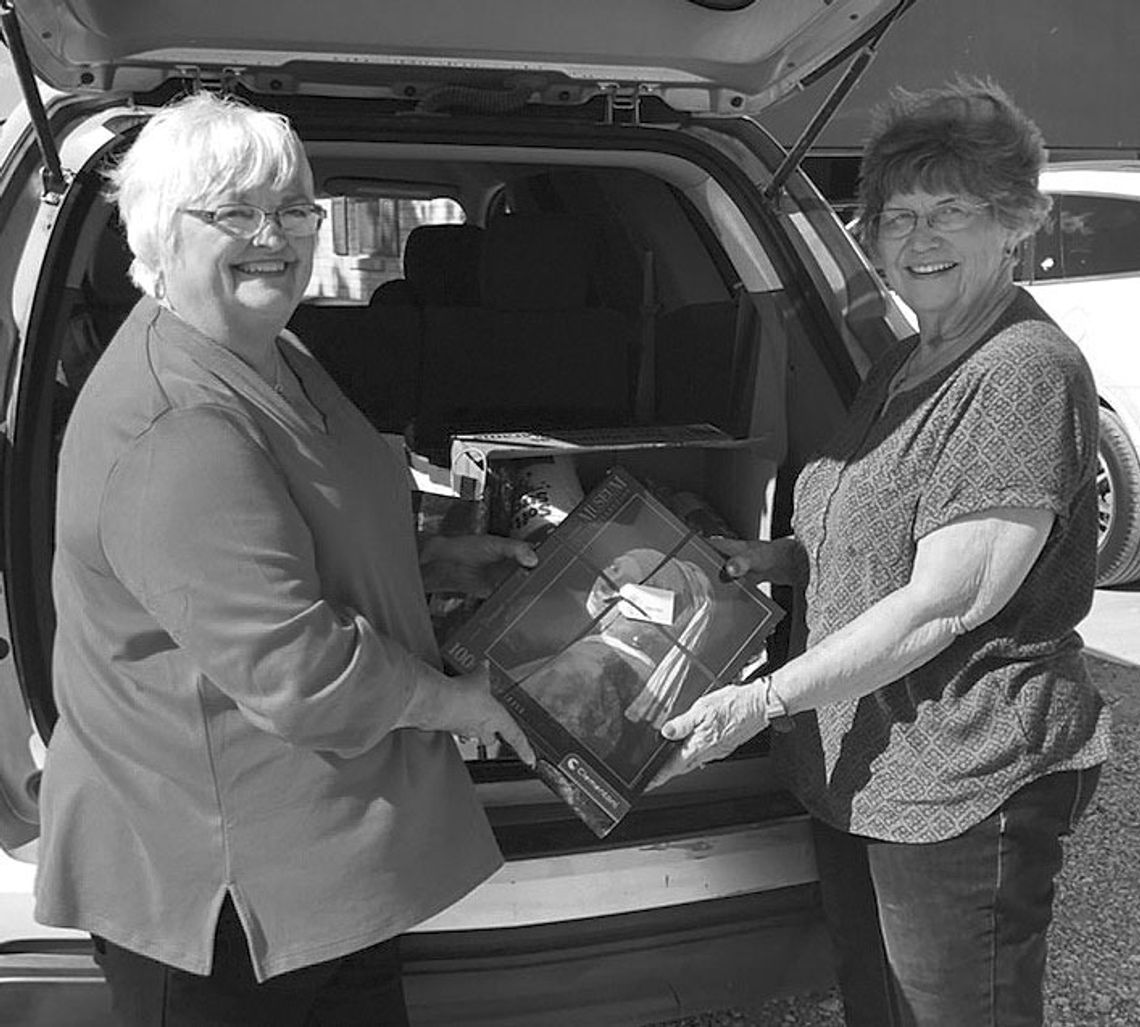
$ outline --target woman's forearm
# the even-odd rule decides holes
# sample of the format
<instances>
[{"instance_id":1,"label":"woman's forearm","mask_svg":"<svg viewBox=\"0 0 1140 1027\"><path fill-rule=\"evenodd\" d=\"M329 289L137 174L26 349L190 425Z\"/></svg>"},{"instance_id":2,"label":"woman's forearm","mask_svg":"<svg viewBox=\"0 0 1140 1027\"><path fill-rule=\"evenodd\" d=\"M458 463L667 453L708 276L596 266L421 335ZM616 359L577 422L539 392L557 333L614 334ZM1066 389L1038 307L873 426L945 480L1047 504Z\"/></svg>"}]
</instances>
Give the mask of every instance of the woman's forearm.
<instances>
[{"instance_id":1,"label":"woman's forearm","mask_svg":"<svg viewBox=\"0 0 1140 1027\"><path fill-rule=\"evenodd\" d=\"M958 634L959 619L950 614L931 609L930 604L917 601L914 588L908 585L888 595L851 622L775 672L771 685L793 714L843 700L861 697L923 665L950 645Z\"/></svg>"},{"instance_id":2,"label":"woman's forearm","mask_svg":"<svg viewBox=\"0 0 1140 1027\"><path fill-rule=\"evenodd\" d=\"M1008 508L967 515L919 539L909 580L800 656L752 684L710 691L662 727L664 736L683 744L653 781L654 786L725 755L768 726L769 711L783 706L783 712L794 714L859 697L900 678L937 656L958 637L986 622L1005 606L1032 568L1051 529L1054 516L1045 509ZM734 560L762 573L795 565L792 539L780 547L772 543L736 543L722 549Z\"/></svg>"},{"instance_id":3,"label":"woman's forearm","mask_svg":"<svg viewBox=\"0 0 1140 1027\"><path fill-rule=\"evenodd\" d=\"M773 577L772 584L802 587L807 586L809 575L809 565L806 552L800 542L793 535L773 540L772 546L779 559L778 565L781 575L779 580Z\"/></svg>"},{"instance_id":4,"label":"woman's forearm","mask_svg":"<svg viewBox=\"0 0 1140 1027\"><path fill-rule=\"evenodd\" d=\"M755 574L763 581L777 585L803 587L808 583L809 565L806 552L800 542L793 536L786 536L775 540L750 542L716 538L712 543L729 558L726 562L726 570L730 577L738 577L749 572Z\"/></svg>"},{"instance_id":5,"label":"woman's forearm","mask_svg":"<svg viewBox=\"0 0 1140 1027\"><path fill-rule=\"evenodd\" d=\"M1053 515L1045 510L1011 508L963 517L920 540L909 581L775 673L772 686L792 714L845 699L857 698L907 674L941 653L955 638L989 620L1004 607L1030 571L1052 527Z\"/></svg>"}]
</instances>

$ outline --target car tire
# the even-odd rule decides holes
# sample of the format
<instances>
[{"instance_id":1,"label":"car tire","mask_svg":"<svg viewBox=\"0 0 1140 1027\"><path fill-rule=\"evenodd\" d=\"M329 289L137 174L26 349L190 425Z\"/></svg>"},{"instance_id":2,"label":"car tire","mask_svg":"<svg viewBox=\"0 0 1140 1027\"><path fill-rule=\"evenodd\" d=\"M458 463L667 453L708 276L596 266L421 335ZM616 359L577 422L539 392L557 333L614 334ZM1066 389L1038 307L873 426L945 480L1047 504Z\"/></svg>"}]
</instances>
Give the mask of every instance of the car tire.
<instances>
[{"instance_id":1,"label":"car tire","mask_svg":"<svg viewBox=\"0 0 1140 1027\"><path fill-rule=\"evenodd\" d=\"M1110 410L1101 407L1099 421L1098 469L1097 477L1099 530L1097 568L1097 586L1119 585L1140 578L1140 460L1119 417Z\"/></svg>"}]
</instances>

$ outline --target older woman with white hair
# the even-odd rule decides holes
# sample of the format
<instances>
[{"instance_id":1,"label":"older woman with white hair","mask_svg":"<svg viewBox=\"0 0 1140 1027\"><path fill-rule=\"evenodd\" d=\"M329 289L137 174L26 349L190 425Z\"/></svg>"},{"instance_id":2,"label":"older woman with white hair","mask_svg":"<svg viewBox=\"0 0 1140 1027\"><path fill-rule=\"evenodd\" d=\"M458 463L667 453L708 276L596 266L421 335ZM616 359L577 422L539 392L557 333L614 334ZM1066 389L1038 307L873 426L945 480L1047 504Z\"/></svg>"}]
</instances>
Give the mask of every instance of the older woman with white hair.
<instances>
[{"instance_id":1,"label":"older woman with white hair","mask_svg":"<svg viewBox=\"0 0 1140 1027\"><path fill-rule=\"evenodd\" d=\"M424 595L426 584L485 590L506 565L534 563L528 545L499 538L445 540L418 556L405 465L284 327L308 283L321 216L303 147L284 117L204 94L177 102L152 117L111 177L134 260L131 275L145 293L92 371L68 424L61 455L54 589L57 617L53 678L60 715L47 751L36 916L44 923L89 931L123 1024L398 1024L407 1022L394 936L454 902L495 871L502 860L451 735L509 742L528 763L534 755L514 721L491 696L485 673L450 679L441 672Z\"/></svg>"},{"instance_id":2,"label":"older woman with white hair","mask_svg":"<svg viewBox=\"0 0 1140 1027\"><path fill-rule=\"evenodd\" d=\"M1050 203L1037 187L1044 151L1039 131L995 83L965 80L919 93L897 90L879 111L861 166L862 232L868 251L918 319L918 336L903 340L871 369L843 427L803 469L796 484L794 535L771 542L724 544L729 575L750 569L769 580L804 587L808 651L755 683L709 694L662 729L683 744L663 779L725 755L770 723L795 729L774 735L773 751L793 790L812 815L821 885L849 1027L1026 1027L1042 1023L1046 942L1063 842L1089 803L1109 749L1109 713L1089 678L1076 628L1091 607L1097 528L1097 395L1090 371L1077 348L1013 279L1017 247L1041 225Z\"/></svg>"}]
</instances>

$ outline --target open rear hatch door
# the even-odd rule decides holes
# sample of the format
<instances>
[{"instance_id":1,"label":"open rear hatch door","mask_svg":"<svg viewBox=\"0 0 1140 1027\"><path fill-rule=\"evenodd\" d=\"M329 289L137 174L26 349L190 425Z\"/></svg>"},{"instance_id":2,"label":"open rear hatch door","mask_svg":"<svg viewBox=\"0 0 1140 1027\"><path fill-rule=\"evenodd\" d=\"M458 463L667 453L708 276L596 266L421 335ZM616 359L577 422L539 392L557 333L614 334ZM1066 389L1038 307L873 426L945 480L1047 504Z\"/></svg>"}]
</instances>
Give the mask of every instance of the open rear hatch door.
<instances>
[{"instance_id":1,"label":"open rear hatch door","mask_svg":"<svg viewBox=\"0 0 1140 1027\"><path fill-rule=\"evenodd\" d=\"M60 91L142 99L175 82L230 83L254 94L427 100L440 90L520 90L529 102L574 107L599 96L654 97L688 115L715 117L757 114L804 87L854 53L866 57L883 32L914 0L388 0L330 0L309 4L283 4L278 0L247 0L226 4L189 3L184 0L0 0L4 36L18 69L41 152L43 200L58 207L71 179L55 145L64 119L46 116L34 78ZM0 657L0 843L11 852L35 839L38 773L32 747L38 747L19 692L51 689L45 682L17 681L16 660ZM23 503L8 473L7 519ZM46 732L45 703L31 702L41 734ZM8 595L6 611L10 614L27 596ZM0 648L10 638L0 615ZM807 134L792 152L806 150ZM833 92L821 114L837 102Z\"/></svg>"},{"instance_id":2,"label":"open rear hatch door","mask_svg":"<svg viewBox=\"0 0 1140 1027\"><path fill-rule=\"evenodd\" d=\"M227 4L187 3L183 0L16 0L28 55L39 77L58 89L150 93L170 78L238 81L254 92L400 97L441 86L522 87L542 103L576 104L619 87L658 97L678 111L727 115L757 114L796 90L868 38L911 0L433 0L325 0L321 3L283 5L277 0L248 0Z\"/></svg>"}]
</instances>

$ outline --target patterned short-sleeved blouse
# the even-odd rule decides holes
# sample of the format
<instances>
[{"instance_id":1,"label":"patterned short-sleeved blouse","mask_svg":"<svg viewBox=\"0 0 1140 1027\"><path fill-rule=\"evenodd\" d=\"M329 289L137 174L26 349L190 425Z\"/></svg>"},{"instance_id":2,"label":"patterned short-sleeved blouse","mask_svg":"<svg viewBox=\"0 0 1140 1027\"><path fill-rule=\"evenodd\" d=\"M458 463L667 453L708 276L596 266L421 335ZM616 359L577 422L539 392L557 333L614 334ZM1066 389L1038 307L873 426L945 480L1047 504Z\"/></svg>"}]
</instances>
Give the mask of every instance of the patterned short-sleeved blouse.
<instances>
[{"instance_id":1,"label":"patterned short-sleeved blouse","mask_svg":"<svg viewBox=\"0 0 1140 1027\"><path fill-rule=\"evenodd\" d=\"M1091 373L1078 349L1021 290L984 339L942 372L887 401L887 384L914 344L907 340L871 370L845 427L801 474L796 487L794 529L811 562L807 601L809 647L908 582L919 538L964 515L1002 507L1046 508L1055 515L1054 527L1032 571L1005 608L988 622L964 634L923 667L862 697L798 716L796 732L776 738L777 755L796 793L811 812L835 827L886 840L920 843L953 837L989 815L1017 788L1049 772L1096 765L1109 755L1109 715L1089 678L1075 627L1090 609L1095 576L1097 400Z\"/></svg>"}]
</instances>

